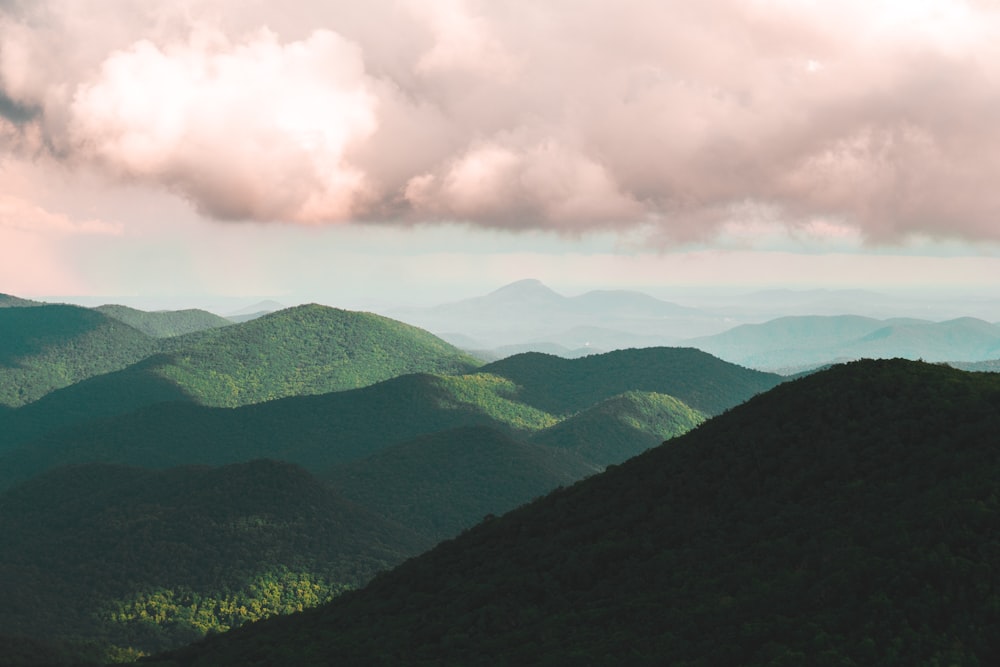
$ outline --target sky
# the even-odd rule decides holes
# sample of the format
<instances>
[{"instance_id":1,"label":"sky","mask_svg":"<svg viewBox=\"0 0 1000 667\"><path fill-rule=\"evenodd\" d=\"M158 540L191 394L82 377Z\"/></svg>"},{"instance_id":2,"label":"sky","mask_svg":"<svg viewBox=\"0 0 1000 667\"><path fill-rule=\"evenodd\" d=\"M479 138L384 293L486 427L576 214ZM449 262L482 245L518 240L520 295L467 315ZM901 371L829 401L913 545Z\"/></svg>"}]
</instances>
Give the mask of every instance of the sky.
<instances>
[{"instance_id":1,"label":"sky","mask_svg":"<svg viewBox=\"0 0 1000 667\"><path fill-rule=\"evenodd\" d=\"M340 0L0 0L0 292L29 297L126 297L151 303L211 296L362 307L435 303L484 293L520 278L536 278L568 294L596 288L634 288L658 294L687 288L941 290L1000 297L1000 1L637 0L369 0L363 3Z\"/></svg>"}]
</instances>

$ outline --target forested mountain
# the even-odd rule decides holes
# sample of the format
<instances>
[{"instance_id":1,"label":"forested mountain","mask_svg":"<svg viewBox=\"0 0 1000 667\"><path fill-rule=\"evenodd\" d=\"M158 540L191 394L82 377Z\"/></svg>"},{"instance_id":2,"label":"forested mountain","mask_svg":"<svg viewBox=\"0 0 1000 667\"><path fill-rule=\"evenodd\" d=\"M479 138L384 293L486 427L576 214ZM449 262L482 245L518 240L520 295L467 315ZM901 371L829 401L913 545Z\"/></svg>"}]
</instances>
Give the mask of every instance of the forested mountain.
<instances>
[{"instance_id":1,"label":"forested mountain","mask_svg":"<svg viewBox=\"0 0 1000 667\"><path fill-rule=\"evenodd\" d=\"M40 355L32 364L33 376L18 368L0 368L9 380L0 391L12 394L33 393L35 400L60 385L65 387L20 410L0 413L0 449L8 448L61 427L99 418L124 414L155 403L181 401L229 407L256 403L281 397L321 393L365 386L406 373L421 372L453 373L470 370L481 363L426 332L379 316L318 306L304 306L275 313L250 322L156 341L96 311L72 307L52 307L0 310L0 335L5 316L16 311L49 313L49 308L59 308L84 323L100 323L102 327L81 342L68 343ZM20 346L14 338L3 353L25 365L28 353L17 351L33 342L37 345L69 328L67 317L43 319L36 316L35 334ZM72 386L64 386L62 367L83 364ZM94 377L98 361L118 371ZM60 382L40 382L47 375L56 375ZM114 362L115 358L127 358L131 366Z\"/></svg>"},{"instance_id":2,"label":"forested mountain","mask_svg":"<svg viewBox=\"0 0 1000 667\"><path fill-rule=\"evenodd\" d=\"M731 362L755 368L774 370L792 370L808 366L817 366L831 362L864 358L886 358L899 357L932 361L980 361L1000 357L1000 326L969 317L939 322L907 318L884 320L855 316L802 316L780 318L761 324L742 325L713 336L684 341L689 344Z\"/></svg>"},{"instance_id":3,"label":"forested mountain","mask_svg":"<svg viewBox=\"0 0 1000 667\"><path fill-rule=\"evenodd\" d=\"M321 602L346 589L359 586L377 572L427 547L432 543L355 505L295 466L265 460L221 468L181 468L159 471L103 465L65 466L0 495L0 624L4 634L40 640L80 638L125 649L161 649L274 613L286 613Z\"/></svg>"},{"instance_id":4,"label":"forested mountain","mask_svg":"<svg viewBox=\"0 0 1000 667\"><path fill-rule=\"evenodd\" d=\"M160 403L117 416L97 420L103 405L123 406L145 397L169 400L177 387L164 381L130 384L111 377L94 379L0 418L8 424L6 451L0 451L0 489L61 463L109 462L156 467L194 463L216 465L264 457L292 461L319 473L336 464L356 460L414 437L463 426L483 425L527 433L538 431L626 391L666 392L686 404L661 398L616 414L605 410L580 416L576 427L570 425L538 442L587 452L598 465L617 461L697 422L690 409L707 414L727 409L776 384L781 377L740 368L691 349L652 348L621 351L572 361L541 354L520 355L485 367L482 372L460 376L420 374L400 377L359 390L290 398L231 409L210 408L184 402ZM578 432L582 424L605 429L615 439L599 443L593 437L572 445L559 433ZM47 432L62 419L84 420ZM113 396L113 400L102 403L101 396Z\"/></svg>"},{"instance_id":5,"label":"forested mountain","mask_svg":"<svg viewBox=\"0 0 1000 667\"><path fill-rule=\"evenodd\" d=\"M0 293L0 308L13 307L27 307L44 305L40 302L21 298L11 295Z\"/></svg>"},{"instance_id":6,"label":"forested mountain","mask_svg":"<svg viewBox=\"0 0 1000 667\"><path fill-rule=\"evenodd\" d=\"M155 338L165 338L233 324L230 320L203 310L194 309L150 312L136 309L121 305L102 305L94 309L127 324Z\"/></svg>"},{"instance_id":7,"label":"forested mountain","mask_svg":"<svg viewBox=\"0 0 1000 667\"><path fill-rule=\"evenodd\" d=\"M165 340L163 364L156 368L155 375L173 380L202 404L233 407L289 396L329 392L366 386L407 373L422 372L451 373L469 371L480 363L426 331L378 315L344 310L311 304L282 310L239 325L205 331Z\"/></svg>"},{"instance_id":8,"label":"forested mountain","mask_svg":"<svg viewBox=\"0 0 1000 667\"><path fill-rule=\"evenodd\" d=\"M1000 579L995 566L1000 549L1000 378L902 359L844 364L778 387L649 452L475 528L318 609L245 627L175 652L153 664L180 667L208 665L623 665L987 665L1000 663Z\"/></svg>"},{"instance_id":9,"label":"forested mountain","mask_svg":"<svg viewBox=\"0 0 1000 667\"><path fill-rule=\"evenodd\" d=\"M783 380L780 376L739 367L692 348L643 348L622 350L575 359L566 359L538 353L527 353L511 357L483 366L481 371L510 379L519 386L518 399L528 404L557 415L568 415L590 407L599 402L625 392L638 390L667 394L708 415L718 414L756 394L768 390Z\"/></svg>"},{"instance_id":10,"label":"forested mountain","mask_svg":"<svg viewBox=\"0 0 1000 667\"><path fill-rule=\"evenodd\" d=\"M531 436L531 441L540 445L568 450L576 453L588 461L603 467L620 463L668 439L681 435L694 428L705 420L706 416L671 396L652 392L629 391L601 402Z\"/></svg>"},{"instance_id":11,"label":"forested mountain","mask_svg":"<svg viewBox=\"0 0 1000 667\"><path fill-rule=\"evenodd\" d=\"M134 328L94 310L68 305L38 305L38 306L0 308L0 404L17 408L52 391L95 375L121 369L155 352L155 341Z\"/></svg>"},{"instance_id":12,"label":"forested mountain","mask_svg":"<svg viewBox=\"0 0 1000 667\"><path fill-rule=\"evenodd\" d=\"M335 464L360 459L386 447L424 434L469 425L490 425L505 429L536 430L557 422L553 416L510 399L516 389L510 381L490 375L444 376L414 373L364 388L315 396L294 397L232 409L214 408L186 402L159 403L118 417L88 421L50 433L0 453L0 490L51 467L67 463L110 462L157 468L188 464L217 465L265 457L298 463L319 472Z\"/></svg>"},{"instance_id":13,"label":"forested mountain","mask_svg":"<svg viewBox=\"0 0 1000 667\"><path fill-rule=\"evenodd\" d=\"M476 524L486 515L501 514L552 490L598 472L603 469L572 451L527 443L495 428L476 426L437 432L382 450L366 459L337 466L323 477L350 499L437 541L453 537L462 530Z\"/></svg>"}]
</instances>

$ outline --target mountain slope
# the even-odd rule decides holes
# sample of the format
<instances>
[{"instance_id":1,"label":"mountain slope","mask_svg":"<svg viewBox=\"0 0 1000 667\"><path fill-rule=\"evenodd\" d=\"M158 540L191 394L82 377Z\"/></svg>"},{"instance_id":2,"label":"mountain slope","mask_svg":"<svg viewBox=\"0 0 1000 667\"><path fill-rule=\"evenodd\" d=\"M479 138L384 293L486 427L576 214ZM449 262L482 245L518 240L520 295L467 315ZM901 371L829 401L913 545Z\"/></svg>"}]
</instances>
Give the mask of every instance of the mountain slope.
<instances>
[{"instance_id":1,"label":"mountain slope","mask_svg":"<svg viewBox=\"0 0 1000 667\"><path fill-rule=\"evenodd\" d=\"M606 400L567 419L532 435L530 440L535 444L573 451L587 460L602 467L620 463L666 440L686 433L704 421L706 417L671 396L650 392L630 391Z\"/></svg>"},{"instance_id":2,"label":"mountain slope","mask_svg":"<svg viewBox=\"0 0 1000 667\"><path fill-rule=\"evenodd\" d=\"M28 307L44 305L40 302L21 298L11 295L0 293L0 308L13 307Z\"/></svg>"},{"instance_id":3,"label":"mountain slope","mask_svg":"<svg viewBox=\"0 0 1000 667\"><path fill-rule=\"evenodd\" d=\"M430 434L380 451L369 458L337 466L322 477L348 498L437 541L455 536L462 530L476 524L486 515L503 513L563 485L567 485L599 471L598 467L572 452L522 442L494 428L480 426L455 429Z\"/></svg>"},{"instance_id":4,"label":"mountain slope","mask_svg":"<svg viewBox=\"0 0 1000 667\"><path fill-rule=\"evenodd\" d=\"M170 360L156 371L184 387L203 404L232 407L293 395L316 394L366 386L407 373L420 372L452 373L471 370L479 363L426 331L374 314L348 311L311 304L287 309L238 325L177 337L164 342Z\"/></svg>"},{"instance_id":5,"label":"mountain slope","mask_svg":"<svg viewBox=\"0 0 1000 667\"><path fill-rule=\"evenodd\" d=\"M220 630L271 613L291 611L329 598L345 588L361 585L376 572L426 547L428 543L401 526L392 524L347 501L297 467L267 460L215 469L185 468L157 471L98 465L60 468L0 495L0 596L0 623L6 633L42 639L84 637L122 647L146 650L180 644L204 634L207 629Z\"/></svg>"},{"instance_id":6,"label":"mountain slope","mask_svg":"<svg viewBox=\"0 0 1000 667\"><path fill-rule=\"evenodd\" d=\"M192 309L176 311L166 311L148 312L121 305L102 305L94 309L127 324L148 335L157 338L171 337L203 330L232 325L232 321L204 310Z\"/></svg>"},{"instance_id":7,"label":"mountain slope","mask_svg":"<svg viewBox=\"0 0 1000 667\"><path fill-rule=\"evenodd\" d=\"M671 395L704 414L717 414L746 400L755 394L772 388L783 379L779 376L739 367L692 348L645 348L622 350L575 359L565 359L538 353L525 353L485 365L479 371L507 378L519 385L518 399L553 414L570 414L627 391L648 391Z\"/></svg>"},{"instance_id":8,"label":"mountain slope","mask_svg":"<svg viewBox=\"0 0 1000 667\"><path fill-rule=\"evenodd\" d=\"M257 624L176 652L160 663L178 666L260 664L337 665L556 665L792 665L996 664L1000 659L1000 578L994 565L1000 549L1000 456L995 435L1000 425L1000 377L893 359L846 364L782 385L648 453L467 532L318 610Z\"/></svg>"},{"instance_id":9,"label":"mountain slope","mask_svg":"<svg viewBox=\"0 0 1000 667\"><path fill-rule=\"evenodd\" d=\"M515 388L512 382L490 375L440 376L414 373L360 389L313 396L292 397L233 409L213 408L185 402L164 403L145 407L129 414L67 426L0 453L0 489L52 467L67 463L109 462L159 468L187 464L217 465L266 457L294 462L319 472L333 465L362 458L390 445L433 432L469 425L489 425L504 429L536 430L556 422L553 416L511 400Z\"/></svg>"},{"instance_id":10,"label":"mountain slope","mask_svg":"<svg viewBox=\"0 0 1000 667\"><path fill-rule=\"evenodd\" d=\"M65 426L121 414L163 401L189 401L207 405L233 407L289 396L353 389L410 372L460 372L473 369L479 362L424 331L378 316L317 306L305 306L276 313L250 322L154 341L100 313L83 309L69 310L80 319L105 323L103 328L130 332L146 345L130 357L131 366L93 378L77 372L77 383L53 392L36 403L16 411L0 412L0 451ZM38 374L62 367L50 363L51 354L34 361ZM11 384L1 386L15 393L22 390L16 369L8 370ZM121 343L123 353L107 353L112 360L130 350L127 339Z\"/></svg>"},{"instance_id":11,"label":"mountain slope","mask_svg":"<svg viewBox=\"0 0 1000 667\"><path fill-rule=\"evenodd\" d=\"M92 376L120 369L138 361L153 352L156 346L153 339L135 329L101 313L89 309L66 305L38 305L30 307L11 307L0 310L0 404L16 407L32 402L52 391Z\"/></svg>"}]
</instances>

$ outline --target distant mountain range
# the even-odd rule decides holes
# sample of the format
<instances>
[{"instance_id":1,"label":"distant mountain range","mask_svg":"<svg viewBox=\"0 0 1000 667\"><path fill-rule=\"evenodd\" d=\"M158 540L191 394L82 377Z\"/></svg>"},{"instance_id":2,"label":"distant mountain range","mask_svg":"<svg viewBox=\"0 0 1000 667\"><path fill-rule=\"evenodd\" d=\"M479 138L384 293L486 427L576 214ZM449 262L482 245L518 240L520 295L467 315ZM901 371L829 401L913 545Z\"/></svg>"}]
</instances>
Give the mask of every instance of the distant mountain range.
<instances>
[{"instance_id":1,"label":"distant mountain range","mask_svg":"<svg viewBox=\"0 0 1000 667\"><path fill-rule=\"evenodd\" d=\"M243 665L514 665L583 664L595 665L994 664L999 660L995 555L1000 547L1000 468L995 435L1000 427L1000 377L904 360L845 364L778 387L641 456L477 527L320 608L251 625L173 652L147 664L180 667Z\"/></svg>"},{"instance_id":2,"label":"distant mountain range","mask_svg":"<svg viewBox=\"0 0 1000 667\"><path fill-rule=\"evenodd\" d=\"M865 358L889 358L896 357L934 361L978 362L1000 358L1000 326L972 318L963 318L941 322L912 319L881 320L847 315L837 316L784 317L761 324L745 324L718 335L686 341L691 345L731 362L750 367L775 371L794 371L830 363Z\"/></svg>"},{"instance_id":3,"label":"distant mountain range","mask_svg":"<svg viewBox=\"0 0 1000 667\"><path fill-rule=\"evenodd\" d=\"M430 308L398 310L396 315L435 332L487 361L531 350L574 358L616 349L674 345L694 346L731 362L763 370L792 373L839 361L863 358L902 358L965 362L987 361L1000 358L1000 325L965 316L941 322L912 317L883 319L852 313L852 308L865 312L922 312L919 304L902 303L886 295L860 290L767 291L748 294L742 300L698 309L681 306L633 291L597 291L565 298L536 280L521 280L484 296ZM792 311L800 314L770 318L763 315ZM973 304L969 306L985 312L989 304Z\"/></svg>"},{"instance_id":4,"label":"distant mountain range","mask_svg":"<svg viewBox=\"0 0 1000 667\"><path fill-rule=\"evenodd\" d=\"M408 308L389 311L390 316L412 323L446 337L450 334L461 334L475 341L476 346L486 349L509 345L556 344L572 349L585 348L592 344L599 349L611 349L632 346L640 339L644 346L669 345L683 338L722 331L728 327L724 319L711 313L660 300L642 293L627 291L594 291L575 297L565 297L535 279L517 281L484 296L427 308ZM591 341L589 327L600 332L600 340Z\"/></svg>"}]
</instances>

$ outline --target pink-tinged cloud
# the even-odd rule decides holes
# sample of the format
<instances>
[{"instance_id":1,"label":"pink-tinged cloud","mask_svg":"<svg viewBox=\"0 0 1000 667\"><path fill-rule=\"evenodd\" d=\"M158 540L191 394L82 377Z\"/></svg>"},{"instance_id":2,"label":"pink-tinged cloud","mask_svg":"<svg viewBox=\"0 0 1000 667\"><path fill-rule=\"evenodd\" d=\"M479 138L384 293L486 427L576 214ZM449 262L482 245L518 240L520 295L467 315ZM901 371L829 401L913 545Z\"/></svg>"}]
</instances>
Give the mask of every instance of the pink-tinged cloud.
<instances>
[{"instance_id":1,"label":"pink-tinged cloud","mask_svg":"<svg viewBox=\"0 0 1000 667\"><path fill-rule=\"evenodd\" d=\"M0 91L20 132L68 163L97 166L118 178L162 185L219 219L306 222L460 222L511 229L544 228L572 234L594 229L646 228L667 240L706 238L740 223L781 224L805 231L854 229L863 240L894 241L913 235L1000 239L1000 190L991 183L1000 171L1000 41L1000 12L992 3L952 1L805 3L782 0L488 2L469 0L339 2L300 0L255 5L227 0L193 0L176 9L149 10L123 0L47 0L28 15L10 10L0 18Z\"/></svg>"}]
</instances>

